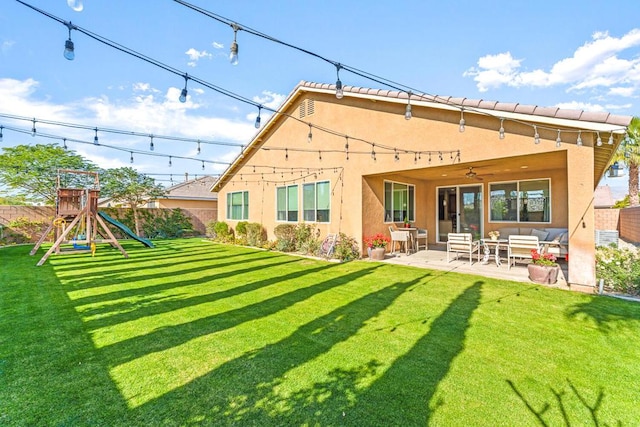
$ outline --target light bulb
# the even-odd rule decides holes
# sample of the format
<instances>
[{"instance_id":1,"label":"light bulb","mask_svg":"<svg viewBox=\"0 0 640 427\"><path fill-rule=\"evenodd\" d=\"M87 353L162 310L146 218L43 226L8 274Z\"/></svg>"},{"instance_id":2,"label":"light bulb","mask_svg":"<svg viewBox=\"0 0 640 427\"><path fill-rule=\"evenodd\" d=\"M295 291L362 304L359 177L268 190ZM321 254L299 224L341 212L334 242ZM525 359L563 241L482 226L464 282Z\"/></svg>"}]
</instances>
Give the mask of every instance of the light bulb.
<instances>
[{"instance_id":1,"label":"light bulb","mask_svg":"<svg viewBox=\"0 0 640 427\"><path fill-rule=\"evenodd\" d=\"M64 56L67 60L74 60L75 56L74 49L74 45L73 41L69 38L65 43Z\"/></svg>"},{"instance_id":2,"label":"light bulb","mask_svg":"<svg viewBox=\"0 0 640 427\"><path fill-rule=\"evenodd\" d=\"M134 153L130 152L130 163L133 164L134 162L133 154Z\"/></svg>"},{"instance_id":3,"label":"light bulb","mask_svg":"<svg viewBox=\"0 0 640 427\"><path fill-rule=\"evenodd\" d=\"M70 8L77 12L81 12L83 9L83 0L67 0L67 3Z\"/></svg>"},{"instance_id":4,"label":"light bulb","mask_svg":"<svg viewBox=\"0 0 640 427\"><path fill-rule=\"evenodd\" d=\"M312 127L310 123L309 125L309 132L307 138L307 142L310 143L312 142L313 136L312 131Z\"/></svg>"},{"instance_id":5,"label":"light bulb","mask_svg":"<svg viewBox=\"0 0 640 427\"><path fill-rule=\"evenodd\" d=\"M342 99L344 95L342 83L339 79L336 82L336 98L338 99Z\"/></svg>"},{"instance_id":6,"label":"light bulb","mask_svg":"<svg viewBox=\"0 0 640 427\"><path fill-rule=\"evenodd\" d=\"M534 142L535 144L539 144L540 142L540 138L539 134L537 130L537 128L534 124Z\"/></svg>"},{"instance_id":7,"label":"light bulb","mask_svg":"<svg viewBox=\"0 0 640 427\"><path fill-rule=\"evenodd\" d=\"M558 130L558 135L556 141L556 147L559 148L561 147L562 142L560 134L561 132L562 131Z\"/></svg>"},{"instance_id":8,"label":"light bulb","mask_svg":"<svg viewBox=\"0 0 640 427\"><path fill-rule=\"evenodd\" d=\"M504 119L501 119L501 122L499 130L499 139L504 139L505 137L505 131L503 125L503 123Z\"/></svg>"},{"instance_id":9,"label":"light bulb","mask_svg":"<svg viewBox=\"0 0 640 427\"><path fill-rule=\"evenodd\" d=\"M583 144L583 142L581 136L581 131L578 132L577 140L576 142L577 146L582 146Z\"/></svg>"},{"instance_id":10,"label":"light bulb","mask_svg":"<svg viewBox=\"0 0 640 427\"><path fill-rule=\"evenodd\" d=\"M260 128L261 122L261 118L259 113L257 117L256 116L255 124L255 128L258 129Z\"/></svg>"},{"instance_id":11,"label":"light bulb","mask_svg":"<svg viewBox=\"0 0 640 427\"><path fill-rule=\"evenodd\" d=\"M234 40L231 45L230 48L230 52L229 59L231 64L233 65L237 65L239 61L238 56L238 45L236 41Z\"/></svg>"},{"instance_id":12,"label":"light bulb","mask_svg":"<svg viewBox=\"0 0 640 427\"><path fill-rule=\"evenodd\" d=\"M608 145L613 145L614 141L613 138L613 134L611 133L608 140Z\"/></svg>"},{"instance_id":13,"label":"light bulb","mask_svg":"<svg viewBox=\"0 0 640 427\"><path fill-rule=\"evenodd\" d=\"M179 101L182 103L185 103L187 99L187 96L188 92L186 88L183 88L179 97Z\"/></svg>"},{"instance_id":14,"label":"light bulb","mask_svg":"<svg viewBox=\"0 0 640 427\"><path fill-rule=\"evenodd\" d=\"M3 142L3 126L0 126L0 142Z\"/></svg>"},{"instance_id":15,"label":"light bulb","mask_svg":"<svg viewBox=\"0 0 640 427\"><path fill-rule=\"evenodd\" d=\"M410 104L407 104L404 117L406 121L407 120L410 120L412 117L412 109Z\"/></svg>"},{"instance_id":16,"label":"light bulb","mask_svg":"<svg viewBox=\"0 0 640 427\"><path fill-rule=\"evenodd\" d=\"M602 146L602 140L600 136L599 132L597 132L597 146Z\"/></svg>"},{"instance_id":17,"label":"light bulb","mask_svg":"<svg viewBox=\"0 0 640 427\"><path fill-rule=\"evenodd\" d=\"M461 118L459 124L459 132L461 132L461 133L465 131L465 122L466 124L464 117L464 110L461 110Z\"/></svg>"}]
</instances>

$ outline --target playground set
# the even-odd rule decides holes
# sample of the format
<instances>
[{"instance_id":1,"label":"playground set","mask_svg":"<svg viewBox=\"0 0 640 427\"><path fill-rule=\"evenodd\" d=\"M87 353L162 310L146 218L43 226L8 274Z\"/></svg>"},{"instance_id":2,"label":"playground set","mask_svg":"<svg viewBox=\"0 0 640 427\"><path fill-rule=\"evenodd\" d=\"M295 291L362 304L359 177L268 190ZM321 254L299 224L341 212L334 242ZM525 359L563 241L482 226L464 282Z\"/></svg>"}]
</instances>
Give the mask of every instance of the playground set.
<instances>
[{"instance_id":1,"label":"playground set","mask_svg":"<svg viewBox=\"0 0 640 427\"><path fill-rule=\"evenodd\" d=\"M99 184L98 172L94 172L60 169L57 176L56 216L29 254L34 255L50 233L54 231L54 243L36 265L42 266L53 253L57 254L90 252L95 255L96 243L108 243L119 250L125 258L129 258L127 253L107 225L107 222L118 228L127 235L149 247L153 247L153 242L138 236L123 224L112 218L103 212L98 212ZM85 188L62 188L62 178L65 174L77 177L71 182L79 182L84 180L76 178L84 175Z\"/></svg>"}]
</instances>

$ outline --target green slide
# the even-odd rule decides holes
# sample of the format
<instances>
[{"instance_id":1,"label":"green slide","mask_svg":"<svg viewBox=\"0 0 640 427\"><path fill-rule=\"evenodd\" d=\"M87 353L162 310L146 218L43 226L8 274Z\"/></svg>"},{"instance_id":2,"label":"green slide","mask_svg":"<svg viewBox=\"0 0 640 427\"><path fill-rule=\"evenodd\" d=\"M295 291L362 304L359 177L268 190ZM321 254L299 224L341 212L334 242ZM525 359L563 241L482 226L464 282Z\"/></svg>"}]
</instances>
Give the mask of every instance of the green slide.
<instances>
[{"instance_id":1,"label":"green slide","mask_svg":"<svg viewBox=\"0 0 640 427\"><path fill-rule=\"evenodd\" d=\"M138 241L148 247L153 249L154 245L150 240L141 237L137 235L125 225L118 221L114 219L105 213L99 210L98 214L109 223L116 227L133 239Z\"/></svg>"}]
</instances>

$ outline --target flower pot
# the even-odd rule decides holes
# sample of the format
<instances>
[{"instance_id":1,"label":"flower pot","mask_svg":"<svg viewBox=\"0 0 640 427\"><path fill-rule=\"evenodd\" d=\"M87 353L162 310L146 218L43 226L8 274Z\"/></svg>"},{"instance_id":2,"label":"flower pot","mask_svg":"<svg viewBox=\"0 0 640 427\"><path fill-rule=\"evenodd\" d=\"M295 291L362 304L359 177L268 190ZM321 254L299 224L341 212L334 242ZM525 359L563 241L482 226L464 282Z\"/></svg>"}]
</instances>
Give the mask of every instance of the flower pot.
<instances>
[{"instance_id":1,"label":"flower pot","mask_svg":"<svg viewBox=\"0 0 640 427\"><path fill-rule=\"evenodd\" d=\"M490 239L494 241L497 241L498 240L498 236L490 236Z\"/></svg>"},{"instance_id":2,"label":"flower pot","mask_svg":"<svg viewBox=\"0 0 640 427\"><path fill-rule=\"evenodd\" d=\"M556 283L560 268L557 264L548 266L546 265L529 264L528 267L529 279L535 283L548 284L552 284Z\"/></svg>"},{"instance_id":3,"label":"flower pot","mask_svg":"<svg viewBox=\"0 0 640 427\"><path fill-rule=\"evenodd\" d=\"M370 256L370 259L375 260L384 260L385 256L385 248L378 247L376 248L372 248Z\"/></svg>"}]
</instances>

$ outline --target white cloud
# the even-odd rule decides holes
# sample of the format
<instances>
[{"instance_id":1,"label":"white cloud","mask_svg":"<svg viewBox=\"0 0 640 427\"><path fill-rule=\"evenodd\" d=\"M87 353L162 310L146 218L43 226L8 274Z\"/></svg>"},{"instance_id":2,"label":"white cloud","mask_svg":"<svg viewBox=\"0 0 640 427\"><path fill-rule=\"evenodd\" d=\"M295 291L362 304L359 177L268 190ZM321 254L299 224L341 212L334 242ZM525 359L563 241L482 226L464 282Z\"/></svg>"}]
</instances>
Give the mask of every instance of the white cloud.
<instances>
[{"instance_id":1,"label":"white cloud","mask_svg":"<svg viewBox=\"0 0 640 427\"><path fill-rule=\"evenodd\" d=\"M148 92L159 93L160 91L156 89L151 87L150 83L136 82L138 83L134 83L132 87L134 92Z\"/></svg>"},{"instance_id":2,"label":"white cloud","mask_svg":"<svg viewBox=\"0 0 640 427\"><path fill-rule=\"evenodd\" d=\"M589 111L596 112L602 112L606 111L605 107L601 105L581 102L575 101L570 101L572 102L560 103L556 104L555 106L562 109L569 109Z\"/></svg>"},{"instance_id":3,"label":"white cloud","mask_svg":"<svg viewBox=\"0 0 640 427\"><path fill-rule=\"evenodd\" d=\"M503 86L518 87L549 87L559 85L568 85L568 91L608 88L616 85L619 92L624 88L636 88L640 86L640 58L638 58L637 49L640 45L640 29L634 29L619 38L613 37L606 32L597 32L592 35L592 40L577 48L571 57L559 60L547 71L540 69L529 71L521 71L523 60L514 59L510 52L484 56L479 59L477 66L469 69L462 74L466 77L473 77L477 84L478 90L482 92ZM634 59L625 59L618 55L629 53Z\"/></svg>"},{"instance_id":4,"label":"white cloud","mask_svg":"<svg viewBox=\"0 0 640 427\"><path fill-rule=\"evenodd\" d=\"M255 102L262 105L262 106L273 110L277 110L285 99L287 95L278 94L268 91L263 91L260 96L255 96L251 99ZM263 125L271 117L272 113L261 110L261 122ZM254 123L257 115L257 110L254 114L254 112L247 114L246 119L252 123Z\"/></svg>"},{"instance_id":5,"label":"white cloud","mask_svg":"<svg viewBox=\"0 0 640 427\"><path fill-rule=\"evenodd\" d=\"M224 44L217 42L213 41L215 42L212 42L212 46L216 49L224 49Z\"/></svg>"},{"instance_id":6,"label":"white cloud","mask_svg":"<svg viewBox=\"0 0 640 427\"><path fill-rule=\"evenodd\" d=\"M0 78L0 97L6 105L10 105L12 115L69 123L74 123L92 127L117 129L140 133L246 144L255 133L252 123L232 118L206 116L198 113L201 106L191 96L191 90L186 103L179 103L178 98L181 88L171 87L161 96L144 83L137 83L132 97L119 101L111 100L107 95L82 99L63 105L52 103L38 92L39 83L32 79L21 80ZM92 144L94 133L85 129L71 129L37 123L38 131L68 138L70 148L102 167L129 166L129 149L147 151L150 141L146 138L99 132L100 143L119 147L125 152L96 147ZM196 145L156 139L156 152L198 158L191 155ZM166 159L134 154L136 169L147 172L156 172L166 166ZM202 145L202 151L210 160L225 161L231 151L239 152L239 148L225 147L213 145ZM31 122L1 118L4 125L29 130ZM5 132L4 145L19 141L14 132ZM70 139L78 139L89 144L72 143ZM45 142L34 138L34 142ZM200 166L196 162L194 170Z\"/></svg>"},{"instance_id":7,"label":"white cloud","mask_svg":"<svg viewBox=\"0 0 640 427\"><path fill-rule=\"evenodd\" d=\"M212 54L207 52L206 50L200 51L199 51L194 48L190 48L184 53L189 57L190 61L187 64L188 66L193 67L197 66L197 63L200 59L205 58L212 58Z\"/></svg>"},{"instance_id":8,"label":"white cloud","mask_svg":"<svg viewBox=\"0 0 640 427\"><path fill-rule=\"evenodd\" d=\"M0 50L3 54L4 53L8 51L12 48L15 43L15 41L9 40L3 40L1 44L0 45Z\"/></svg>"}]
</instances>

